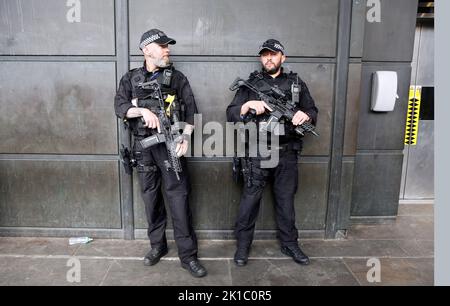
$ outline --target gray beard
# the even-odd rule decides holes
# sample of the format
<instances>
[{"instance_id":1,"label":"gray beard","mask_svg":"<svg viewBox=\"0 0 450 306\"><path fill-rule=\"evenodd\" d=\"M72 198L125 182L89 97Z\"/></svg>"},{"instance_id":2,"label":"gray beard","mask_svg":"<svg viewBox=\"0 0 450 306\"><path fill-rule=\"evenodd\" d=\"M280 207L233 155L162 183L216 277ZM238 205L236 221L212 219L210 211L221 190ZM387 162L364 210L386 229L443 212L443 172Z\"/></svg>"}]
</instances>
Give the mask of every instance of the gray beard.
<instances>
[{"instance_id":1,"label":"gray beard","mask_svg":"<svg viewBox=\"0 0 450 306\"><path fill-rule=\"evenodd\" d=\"M165 59L159 58L161 59L156 59L152 58L151 60L153 64L157 67L161 68L165 68L169 66L170 64L170 62L168 61L163 60Z\"/></svg>"}]
</instances>

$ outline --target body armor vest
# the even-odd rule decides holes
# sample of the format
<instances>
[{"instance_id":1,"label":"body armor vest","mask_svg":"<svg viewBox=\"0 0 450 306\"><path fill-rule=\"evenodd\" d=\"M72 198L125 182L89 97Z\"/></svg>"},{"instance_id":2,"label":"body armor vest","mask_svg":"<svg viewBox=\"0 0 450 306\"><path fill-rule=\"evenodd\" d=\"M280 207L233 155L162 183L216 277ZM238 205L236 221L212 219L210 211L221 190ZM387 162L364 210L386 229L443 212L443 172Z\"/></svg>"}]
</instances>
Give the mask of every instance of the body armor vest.
<instances>
[{"instance_id":1,"label":"body armor vest","mask_svg":"<svg viewBox=\"0 0 450 306\"><path fill-rule=\"evenodd\" d=\"M164 102L164 109L172 124L176 121L184 121L184 105L182 105L182 100L178 97L176 89L172 87L172 80L173 68L172 66L154 74L149 78L145 76L144 71L145 68L139 68L132 70L131 79L132 96L133 106L146 108L156 114L160 111L160 103L156 93L151 89L143 89L139 87L140 84L151 81L156 79L161 89L162 99ZM133 135L139 137L147 137L153 134L151 129L144 127L144 123L141 117L138 118L128 119Z\"/></svg>"},{"instance_id":2,"label":"body armor vest","mask_svg":"<svg viewBox=\"0 0 450 306\"><path fill-rule=\"evenodd\" d=\"M264 77L260 71L255 71L249 76L248 82L254 86L260 91L267 95L271 96L276 99L280 99L287 103L292 100L292 96L291 87L293 83L295 84L299 81L297 73L290 72L285 80L279 85L272 85L267 82ZM261 121L266 119L269 117L266 115L259 115L257 121ZM299 101L294 101L295 105L299 105Z\"/></svg>"},{"instance_id":3,"label":"body armor vest","mask_svg":"<svg viewBox=\"0 0 450 306\"><path fill-rule=\"evenodd\" d=\"M270 85L264 78L264 77L260 71L254 71L250 76L248 81L259 90L266 94L278 99L278 98L282 98L287 101L292 99L291 88L291 84L298 82L298 74L291 72L287 75L287 79L280 85ZM271 86L279 89L282 93L278 93L271 90Z\"/></svg>"},{"instance_id":4,"label":"body armor vest","mask_svg":"<svg viewBox=\"0 0 450 306\"><path fill-rule=\"evenodd\" d=\"M269 84L260 71L255 71L250 76L248 81L260 91L267 95L271 96L276 99L279 99L286 103L294 103L298 108L300 104L299 99L301 93L300 80L297 73L290 72L282 83L278 85ZM289 122L283 122L283 119L280 123L285 123L285 136L281 136L280 141L281 144L289 142L295 139L299 140L301 137L298 136L295 131L295 127ZM266 114L264 115L260 115L255 118L257 123L267 120L270 116ZM295 141L292 148L296 150L301 150L301 144L297 141ZM294 96L292 85L297 84Z\"/></svg>"}]
</instances>

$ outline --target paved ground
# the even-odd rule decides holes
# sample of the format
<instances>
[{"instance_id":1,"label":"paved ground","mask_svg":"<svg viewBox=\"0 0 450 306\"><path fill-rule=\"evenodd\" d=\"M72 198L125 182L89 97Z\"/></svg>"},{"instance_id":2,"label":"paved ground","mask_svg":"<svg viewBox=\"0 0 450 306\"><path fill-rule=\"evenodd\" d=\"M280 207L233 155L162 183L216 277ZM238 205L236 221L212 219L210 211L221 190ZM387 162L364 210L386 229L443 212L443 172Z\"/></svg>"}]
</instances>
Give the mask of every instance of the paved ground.
<instances>
[{"instance_id":1,"label":"paved ground","mask_svg":"<svg viewBox=\"0 0 450 306\"><path fill-rule=\"evenodd\" d=\"M236 267L232 260L234 252L234 241L199 241L199 255L209 273L206 278L198 279L192 278L188 272L181 269L173 242L169 244L170 252L160 263L152 267L143 267L142 260L148 248L148 241L96 240L86 245L68 246L68 239L58 238L0 238L0 285L175 285L188 286L215 285L236 286L240 285L289 286L314 285L373 285L367 281L366 275L370 268L366 262L371 258L378 258L381 263L381 282L375 285L433 285L434 271L434 236L433 205L401 205L397 221L381 225L355 225L349 231L348 239L339 241L309 240L301 240L302 249L311 257L311 265L305 267L295 264L292 260L281 253L277 241L255 241L250 256L249 264L244 267ZM68 271L74 266L68 266L68 260L74 257L80 260L81 266L81 283L68 283L67 278Z\"/></svg>"}]
</instances>

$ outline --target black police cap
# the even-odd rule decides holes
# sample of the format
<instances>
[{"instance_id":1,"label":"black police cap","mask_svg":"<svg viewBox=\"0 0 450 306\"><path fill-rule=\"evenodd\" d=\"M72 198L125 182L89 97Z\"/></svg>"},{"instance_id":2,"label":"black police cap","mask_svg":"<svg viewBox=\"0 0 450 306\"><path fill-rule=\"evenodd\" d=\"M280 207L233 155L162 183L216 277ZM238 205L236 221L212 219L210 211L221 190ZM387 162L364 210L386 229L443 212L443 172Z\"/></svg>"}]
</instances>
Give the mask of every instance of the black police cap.
<instances>
[{"instance_id":1,"label":"black police cap","mask_svg":"<svg viewBox=\"0 0 450 306\"><path fill-rule=\"evenodd\" d=\"M160 45L172 44L176 44L176 41L173 39L168 37L165 33L158 29L151 29L143 34L140 41L140 45L139 46L141 50L146 46L149 44L154 42Z\"/></svg>"},{"instance_id":2,"label":"black police cap","mask_svg":"<svg viewBox=\"0 0 450 306\"><path fill-rule=\"evenodd\" d=\"M263 50L270 50L274 52L281 52L284 56L285 52L285 48L284 47L278 40L274 39L268 39L261 45L258 53L259 55L261 54Z\"/></svg>"}]
</instances>

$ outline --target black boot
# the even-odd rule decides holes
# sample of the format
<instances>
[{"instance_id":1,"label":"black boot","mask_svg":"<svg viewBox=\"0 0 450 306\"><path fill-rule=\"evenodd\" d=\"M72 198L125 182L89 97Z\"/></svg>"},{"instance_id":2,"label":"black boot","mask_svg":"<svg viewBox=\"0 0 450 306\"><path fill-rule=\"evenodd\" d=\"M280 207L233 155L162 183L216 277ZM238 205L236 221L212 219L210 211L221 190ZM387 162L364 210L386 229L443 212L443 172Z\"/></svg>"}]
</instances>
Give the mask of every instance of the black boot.
<instances>
[{"instance_id":1,"label":"black boot","mask_svg":"<svg viewBox=\"0 0 450 306\"><path fill-rule=\"evenodd\" d=\"M303 265L309 265L310 262L309 257L304 254L298 245L293 245L295 246L289 246L281 247L281 252L286 255L292 257L296 263Z\"/></svg>"},{"instance_id":2,"label":"black boot","mask_svg":"<svg viewBox=\"0 0 450 306\"><path fill-rule=\"evenodd\" d=\"M236 252L234 256L234 261L237 266L244 266L247 264L248 260L250 247L248 247L238 246Z\"/></svg>"},{"instance_id":3,"label":"black boot","mask_svg":"<svg viewBox=\"0 0 450 306\"><path fill-rule=\"evenodd\" d=\"M190 272L193 276L198 278L203 277L207 275L207 273L206 269L202 266L198 260L193 260L188 263L184 263L184 262L181 263L182 267Z\"/></svg>"},{"instance_id":4,"label":"black boot","mask_svg":"<svg viewBox=\"0 0 450 306\"><path fill-rule=\"evenodd\" d=\"M144 265L148 266L152 266L159 262L159 261L163 256L167 255L168 251L168 250L167 246L161 246L163 247L153 248L145 255L144 261Z\"/></svg>"}]
</instances>

